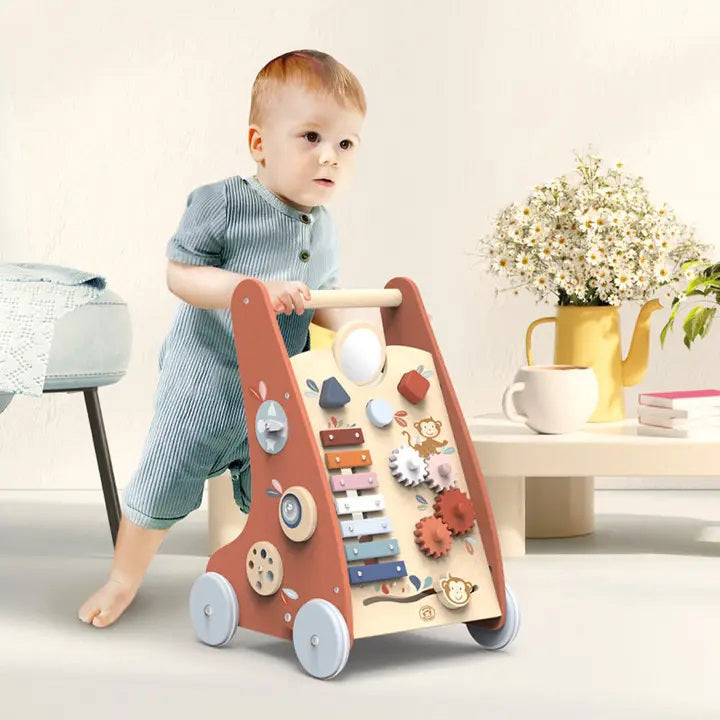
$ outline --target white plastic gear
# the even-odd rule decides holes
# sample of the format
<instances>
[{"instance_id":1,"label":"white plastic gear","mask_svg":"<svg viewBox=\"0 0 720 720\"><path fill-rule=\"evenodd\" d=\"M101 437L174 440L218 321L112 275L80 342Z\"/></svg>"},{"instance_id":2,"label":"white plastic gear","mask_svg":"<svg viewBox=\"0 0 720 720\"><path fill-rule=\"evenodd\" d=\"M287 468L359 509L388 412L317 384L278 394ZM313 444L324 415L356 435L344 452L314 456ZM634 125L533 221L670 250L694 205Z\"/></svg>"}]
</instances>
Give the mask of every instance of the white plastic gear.
<instances>
[{"instance_id":1,"label":"white plastic gear","mask_svg":"<svg viewBox=\"0 0 720 720\"><path fill-rule=\"evenodd\" d=\"M396 480L408 487L415 487L424 482L427 476L427 466L425 461L416 450L409 446L405 445L394 449L391 454L389 459L389 463L391 471Z\"/></svg>"},{"instance_id":2,"label":"white plastic gear","mask_svg":"<svg viewBox=\"0 0 720 720\"><path fill-rule=\"evenodd\" d=\"M456 480L454 476L452 464L446 455L438 454L427 458L426 462L428 470L427 484L433 491L437 492L456 487Z\"/></svg>"}]
</instances>

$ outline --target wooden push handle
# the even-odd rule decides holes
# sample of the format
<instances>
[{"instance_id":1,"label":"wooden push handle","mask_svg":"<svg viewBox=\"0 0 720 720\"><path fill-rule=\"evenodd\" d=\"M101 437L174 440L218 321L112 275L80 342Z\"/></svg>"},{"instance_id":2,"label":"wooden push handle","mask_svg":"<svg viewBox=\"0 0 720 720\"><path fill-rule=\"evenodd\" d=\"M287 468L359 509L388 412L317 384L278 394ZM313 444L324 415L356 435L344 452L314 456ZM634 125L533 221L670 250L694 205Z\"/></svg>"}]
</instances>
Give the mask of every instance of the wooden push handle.
<instances>
[{"instance_id":1,"label":"wooden push handle","mask_svg":"<svg viewBox=\"0 0 720 720\"><path fill-rule=\"evenodd\" d=\"M306 309L352 307L360 308L369 307L398 307L402 302L402 292L398 289L371 289L369 290L319 290L311 292L311 299L304 304Z\"/></svg>"}]
</instances>

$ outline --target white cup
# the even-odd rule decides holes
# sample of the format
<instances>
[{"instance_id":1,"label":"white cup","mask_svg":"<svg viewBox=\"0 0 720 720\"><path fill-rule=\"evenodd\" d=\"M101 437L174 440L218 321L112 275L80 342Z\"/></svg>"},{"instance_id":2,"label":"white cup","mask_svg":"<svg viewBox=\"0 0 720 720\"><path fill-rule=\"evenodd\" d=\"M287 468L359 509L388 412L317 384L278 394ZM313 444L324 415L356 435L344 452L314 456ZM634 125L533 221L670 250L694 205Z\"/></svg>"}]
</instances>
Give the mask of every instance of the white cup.
<instances>
[{"instance_id":1,"label":"white cup","mask_svg":"<svg viewBox=\"0 0 720 720\"><path fill-rule=\"evenodd\" d=\"M598 385L594 370L590 367L571 365L527 365L521 367L516 374L514 382L506 388L502 400L503 412L509 420L524 424L539 433L548 433L555 434L573 432L582 428L592 415L598 402Z\"/></svg>"}]
</instances>

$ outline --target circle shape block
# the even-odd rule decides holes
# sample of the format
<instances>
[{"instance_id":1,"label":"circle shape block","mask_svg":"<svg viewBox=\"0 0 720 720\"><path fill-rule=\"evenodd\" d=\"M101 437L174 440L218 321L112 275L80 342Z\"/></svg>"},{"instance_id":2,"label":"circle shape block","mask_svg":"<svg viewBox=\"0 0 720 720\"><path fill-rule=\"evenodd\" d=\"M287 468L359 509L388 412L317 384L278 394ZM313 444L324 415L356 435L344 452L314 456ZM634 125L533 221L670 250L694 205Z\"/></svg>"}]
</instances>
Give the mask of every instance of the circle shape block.
<instances>
[{"instance_id":1,"label":"circle shape block","mask_svg":"<svg viewBox=\"0 0 720 720\"><path fill-rule=\"evenodd\" d=\"M387 427L392 424L394 413L392 405L385 398L374 398L369 401L366 406L366 412L369 419L373 425L379 428Z\"/></svg>"}]
</instances>

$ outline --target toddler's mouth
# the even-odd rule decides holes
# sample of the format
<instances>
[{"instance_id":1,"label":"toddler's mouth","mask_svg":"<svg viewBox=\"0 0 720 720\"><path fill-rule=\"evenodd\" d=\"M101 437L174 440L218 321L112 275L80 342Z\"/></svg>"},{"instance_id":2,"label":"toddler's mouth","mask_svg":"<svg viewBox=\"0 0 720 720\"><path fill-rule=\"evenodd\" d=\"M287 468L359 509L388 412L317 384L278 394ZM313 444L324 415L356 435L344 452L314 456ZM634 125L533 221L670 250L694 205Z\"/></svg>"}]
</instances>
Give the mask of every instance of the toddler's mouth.
<instances>
[{"instance_id":1,"label":"toddler's mouth","mask_svg":"<svg viewBox=\"0 0 720 720\"><path fill-rule=\"evenodd\" d=\"M316 179L313 181L326 187L331 187L335 184L334 183L333 181L325 178L318 178L320 179Z\"/></svg>"}]
</instances>

